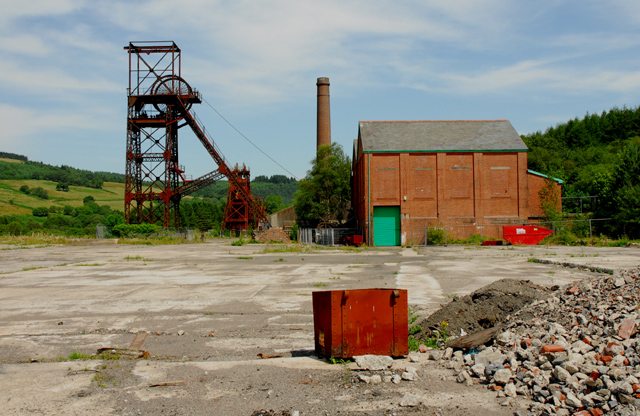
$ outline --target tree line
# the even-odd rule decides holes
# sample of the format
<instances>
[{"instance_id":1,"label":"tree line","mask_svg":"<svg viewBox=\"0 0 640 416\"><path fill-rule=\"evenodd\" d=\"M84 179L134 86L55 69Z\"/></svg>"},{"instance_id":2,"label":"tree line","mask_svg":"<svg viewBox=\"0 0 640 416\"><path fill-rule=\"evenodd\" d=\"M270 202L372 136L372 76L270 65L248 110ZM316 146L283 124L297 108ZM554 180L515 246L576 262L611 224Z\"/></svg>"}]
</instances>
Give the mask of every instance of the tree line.
<instances>
[{"instance_id":1,"label":"tree line","mask_svg":"<svg viewBox=\"0 0 640 416\"><path fill-rule=\"evenodd\" d=\"M611 218L611 221L595 222L596 232L614 237L640 238L640 108L616 108L597 114L588 114L581 118L576 118L543 131L521 136L530 149L529 160L530 168L564 180L563 195L564 209L569 212L577 210L577 205L570 203L589 197L588 216L596 218Z\"/></svg>"},{"instance_id":2,"label":"tree line","mask_svg":"<svg viewBox=\"0 0 640 416\"><path fill-rule=\"evenodd\" d=\"M124 183L124 175L110 172L94 172L86 170L74 168L66 165L56 166L51 165L40 162L29 161L25 156L16 155L9 153L1 152L0 155L4 154L6 158L23 161L20 163L13 163L0 160L0 179L23 179L46 180L52 181L60 183L63 188L71 185L88 187L97 189L101 189L104 182L115 182Z\"/></svg>"},{"instance_id":3,"label":"tree line","mask_svg":"<svg viewBox=\"0 0 640 416\"><path fill-rule=\"evenodd\" d=\"M8 152L4 152L0 151L0 158L10 159L14 160L23 161L25 162L29 160L26 156Z\"/></svg>"}]
</instances>

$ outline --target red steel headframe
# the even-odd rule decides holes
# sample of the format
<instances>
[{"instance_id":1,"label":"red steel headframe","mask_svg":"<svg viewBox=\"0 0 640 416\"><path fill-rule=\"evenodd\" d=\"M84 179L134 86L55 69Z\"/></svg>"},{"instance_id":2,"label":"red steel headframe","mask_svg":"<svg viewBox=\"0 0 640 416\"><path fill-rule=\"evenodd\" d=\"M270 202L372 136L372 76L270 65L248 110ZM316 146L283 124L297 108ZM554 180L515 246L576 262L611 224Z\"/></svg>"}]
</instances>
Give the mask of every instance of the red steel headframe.
<instances>
[{"instance_id":1,"label":"red steel headframe","mask_svg":"<svg viewBox=\"0 0 640 416\"><path fill-rule=\"evenodd\" d=\"M262 205L253 198L247 185L249 172L229 168L224 158L201 124L190 111L191 106L202 102L199 92L192 88L181 76L182 61L180 48L172 41L151 41L147 42L131 42L125 48L129 55L129 76L125 189L125 219L127 223L158 223L166 227L180 227L180 200L185 195L210 184L226 176L235 197L236 204L245 204L246 219L241 229L268 224ZM217 169L194 180L187 180L178 158L178 130L188 124L217 165ZM230 223L227 228L238 229L239 222Z\"/></svg>"}]
</instances>

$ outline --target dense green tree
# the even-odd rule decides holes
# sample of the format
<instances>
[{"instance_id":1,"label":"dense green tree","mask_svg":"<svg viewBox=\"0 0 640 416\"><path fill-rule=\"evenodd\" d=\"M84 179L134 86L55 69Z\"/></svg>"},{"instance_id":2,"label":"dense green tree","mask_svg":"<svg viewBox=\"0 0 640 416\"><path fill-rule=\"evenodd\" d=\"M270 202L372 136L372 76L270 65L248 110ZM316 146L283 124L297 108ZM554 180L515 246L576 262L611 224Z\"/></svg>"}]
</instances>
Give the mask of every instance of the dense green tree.
<instances>
[{"instance_id":1,"label":"dense green tree","mask_svg":"<svg viewBox=\"0 0 640 416\"><path fill-rule=\"evenodd\" d=\"M28 159L26 156L8 152L1 152L0 150L0 158L4 158L9 159L24 161L28 161Z\"/></svg>"},{"instance_id":2,"label":"dense green tree","mask_svg":"<svg viewBox=\"0 0 640 416\"><path fill-rule=\"evenodd\" d=\"M225 203L224 199L203 198L193 197L195 198L182 199L180 207L181 225L185 228L191 228L203 230L219 229L222 221Z\"/></svg>"},{"instance_id":3,"label":"dense green tree","mask_svg":"<svg viewBox=\"0 0 640 416\"><path fill-rule=\"evenodd\" d=\"M45 207L37 207L39 208L34 208L32 211L32 215L36 217L47 217L49 214L49 210Z\"/></svg>"},{"instance_id":4,"label":"dense green tree","mask_svg":"<svg viewBox=\"0 0 640 416\"><path fill-rule=\"evenodd\" d=\"M529 160L529 168L561 178L566 182L563 188L563 210L570 213L579 213L583 205L580 198L589 196L587 208L595 218L613 218L613 220L594 223L594 232L617 237L624 235L637 238L639 233L638 190L637 149L640 132L640 107L636 108L617 108L598 114L588 114L582 119L574 119L546 130L523 136L523 140L530 147Z\"/></svg>"},{"instance_id":5,"label":"dense green tree","mask_svg":"<svg viewBox=\"0 0 640 416\"><path fill-rule=\"evenodd\" d=\"M266 197L264 201L266 210L268 214L271 214L283 208L284 206L281 195L270 195Z\"/></svg>"},{"instance_id":6,"label":"dense green tree","mask_svg":"<svg viewBox=\"0 0 640 416\"><path fill-rule=\"evenodd\" d=\"M622 229L618 231L631 238L640 238L640 139L628 144L621 154L620 161L614 173L611 188L611 192L616 209L613 216L617 223L622 225Z\"/></svg>"},{"instance_id":7,"label":"dense green tree","mask_svg":"<svg viewBox=\"0 0 640 416\"><path fill-rule=\"evenodd\" d=\"M30 189L29 194L41 199L49 199L49 196L47 191L41 187L38 187Z\"/></svg>"},{"instance_id":8,"label":"dense green tree","mask_svg":"<svg viewBox=\"0 0 640 416\"><path fill-rule=\"evenodd\" d=\"M346 156L340 144L334 143L329 146L323 146L318 150L317 155L307 176L299 182L299 186L294 198L294 205L298 221L303 226L309 226L328 225L340 223L346 220L350 204L351 193L350 186L350 175L351 163L350 158Z\"/></svg>"},{"instance_id":9,"label":"dense green tree","mask_svg":"<svg viewBox=\"0 0 640 416\"><path fill-rule=\"evenodd\" d=\"M296 179L292 177L288 177L284 175L273 175L269 177L268 177L264 175L259 175L254 178L253 182L265 182L269 183L280 184L295 183Z\"/></svg>"},{"instance_id":10,"label":"dense green tree","mask_svg":"<svg viewBox=\"0 0 640 416\"><path fill-rule=\"evenodd\" d=\"M252 194L260 198L265 199L271 195L278 195L282 198L283 206L289 206L292 202L298 183L294 178L288 178L287 182L281 178L287 178L282 175L274 175L270 178L263 175L259 175L251 183L251 190ZM201 197L226 200L228 188L228 181L219 181L197 191L193 195L196 197ZM271 178L277 177L274 182Z\"/></svg>"}]
</instances>

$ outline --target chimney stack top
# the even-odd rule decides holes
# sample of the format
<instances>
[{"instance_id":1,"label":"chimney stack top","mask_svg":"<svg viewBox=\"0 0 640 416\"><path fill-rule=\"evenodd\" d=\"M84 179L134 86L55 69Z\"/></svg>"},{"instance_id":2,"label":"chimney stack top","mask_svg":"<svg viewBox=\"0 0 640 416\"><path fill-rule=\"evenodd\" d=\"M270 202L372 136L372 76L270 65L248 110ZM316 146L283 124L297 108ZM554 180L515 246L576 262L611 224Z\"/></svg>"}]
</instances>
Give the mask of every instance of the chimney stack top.
<instances>
[{"instance_id":1,"label":"chimney stack top","mask_svg":"<svg viewBox=\"0 0 640 416\"><path fill-rule=\"evenodd\" d=\"M329 77L319 77L317 80L317 150L322 146L331 144L330 106Z\"/></svg>"}]
</instances>

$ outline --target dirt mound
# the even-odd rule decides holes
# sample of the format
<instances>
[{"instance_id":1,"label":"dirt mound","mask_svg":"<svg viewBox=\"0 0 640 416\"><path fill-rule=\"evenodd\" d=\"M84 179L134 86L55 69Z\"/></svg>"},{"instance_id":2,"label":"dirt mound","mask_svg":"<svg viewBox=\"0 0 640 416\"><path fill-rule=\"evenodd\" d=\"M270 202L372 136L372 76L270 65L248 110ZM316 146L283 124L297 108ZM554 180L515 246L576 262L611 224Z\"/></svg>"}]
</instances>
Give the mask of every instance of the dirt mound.
<instances>
[{"instance_id":1,"label":"dirt mound","mask_svg":"<svg viewBox=\"0 0 640 416\"><path fill-rule=\"evenodd\" d=\"M290 243L291 241L287 232L285 232L282 228L278 227L273 227L266 230L262 231L256 233L255 240L260 243Z\"/></svg>"},{"instance_id":2,"label":"dirt mound","mask_svg":"<svg viewBox=\"0 0 640 416\"><path fill-rule=\"evenodd\" d=\"M458 337L462 328L466 333L471 333L492 327L504 321L507 316L514 313L536 300L547 298L551 291L545 287L534 284L528 280L502 279L483 287L468 295L455 299L425 319L418 323L422 329L417 337L424 338L429 337L434 329L438 329L442 321L447 321L449 333Z\"/></svg>"}]
</instances>

